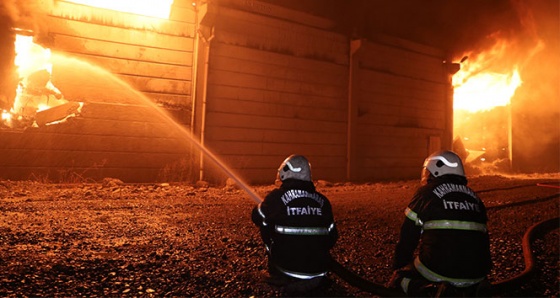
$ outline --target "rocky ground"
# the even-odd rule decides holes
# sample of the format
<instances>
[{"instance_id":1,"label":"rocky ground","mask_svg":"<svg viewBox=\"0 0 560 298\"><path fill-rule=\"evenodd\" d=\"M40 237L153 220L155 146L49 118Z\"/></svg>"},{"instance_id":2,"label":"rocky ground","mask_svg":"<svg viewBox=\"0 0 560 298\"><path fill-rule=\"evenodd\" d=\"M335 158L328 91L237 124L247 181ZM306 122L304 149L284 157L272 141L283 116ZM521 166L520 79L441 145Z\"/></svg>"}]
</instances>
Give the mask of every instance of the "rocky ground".
<instances>
[{"instance_id":1,"label":"rocky ground","mask_svg":"<svg viewBox=\"0 0 560 298\"><path fill-rule=\"evenodd\" d=\"M162 184L129 185L109 179L100 184L48 184L32 182L0 181L0 296L23 297L97 297L101 296L160 297L259 297L282 296L286 294L262 282L266 262L257 229L251 223L250 212L255 203L246 193L235 188L203 188L186 185ZM367 280L379 284L387 282L391 273L389 266L406 206L419 181L402 182L334 185L324 182L318 183L318 189L331 199L341 237L331 254L340 264ZM522 272L525 266L521 241L526 230L537 222L559 216L559 175L542 175L525 177L482 176L470 178L470 184L481 196L488 208L494 268L489 278L492 283L498 283ZM514 287L498 296L526 296L559 297L559 230L555 229L535 242L538 269L532 279L519 287ZM352 286L334 274L330 274L331 285L309 296L334 297L377 296ZM256 193L263 196L272 189L272 185L254 187Z\"/></svg>"}]
</instances>

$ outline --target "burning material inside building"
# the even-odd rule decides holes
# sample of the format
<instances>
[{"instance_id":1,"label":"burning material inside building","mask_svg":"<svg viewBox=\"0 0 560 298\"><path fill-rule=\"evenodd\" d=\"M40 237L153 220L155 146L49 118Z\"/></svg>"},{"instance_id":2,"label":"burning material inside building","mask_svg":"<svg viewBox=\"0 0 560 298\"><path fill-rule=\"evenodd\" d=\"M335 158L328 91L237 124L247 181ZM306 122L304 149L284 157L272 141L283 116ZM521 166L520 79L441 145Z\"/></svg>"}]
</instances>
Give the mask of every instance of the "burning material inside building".
<instances>
[{"instance_id":1,"label":"burning material inside building","mask_svg":"<svg viewBox=\"0 0 560 298\"><path fill-rule=\"evenodd\" d=\"M467 55L461 60L462 68L453 78L454 88L454 119L455 151L462 151L465 162L481 171L492 172L510 172L512 157L512 138L511 133L512 125L510 100L514 96L516 89L522 84L516 64L509 67L496 67L496 62L507 50L507 45L499 42L490 49L480 53L470 61ZM504 73L497 72L496 69L503 69Z\"/></svg>"},{"instance_id":2,"label":"burning material inside building","mask_svg":"<svg viewBox=\"0 0 560 298\"><path fill-rule=\"evenodd\" d=\"M64 2L7 1L2 3L2 29L5 40L1 47L6 54L2 56L2 119L0 123L2 178L15 179L36 179L48 181L85 181L89 179L97 180L107 177L126 177L129 181L146 182L160 179L173 180L172 175L189 176L189 168L176 169L174 174L169 171L169 167L191 157L189 146L168 113L160 110L164 102L175 95L163 93L158 104L133 88L129 82L97 65L90 59L96 59L123 66L123 59L104 57L102 53L89 52L89 56L78 53L73 54L60 49L76 47L76 40L67 41L68 35L76 35L70 25L80 26L82 22L65 20L57 24L57 18L70 15L70 19L84 18L83 14L94 13L89 18L106 13L83 5ZM149 26L159 22L157 18L147 19L151 22L140 22L130 15L132 26ZM82 39L96 29L93 23L73 39ZM40 23L44 25L38 29L35 25ZM113 19L111 23L120 22ZM124 66L122 72L127 72Z\"/></svg>"},{"instance_id":3,"label":"burning material inside building","mask_svg":"<svg viewBox=\"0 0 560 298\"><path fill-rule=\"evenodd\" d=\"M349 24L347 31L355 34L368 35L381 32L440 47L452 51L453 61L461 64L461 70L454 75L454 137L457 150L466 147L470 153L469 161L474 161L475 173L492 173L496 170L509 173L556 172L560 171L560 107L559 72L560 32L559 23L560 5L557 0L534 1L520 1L500 0L491 2L478 0L470 1L425 1L418 3L397 0L390 2L367 1L357 4L344 6L341 17Z\"/></svg>"},{"instance_id":4,"label":"burning material inside building","mask_svg":"<svg viewBox=\"0 0 560 298\"><path fill-rule=\"evenodd\" d=\"M551 69L547 64L558 65L559 61L557 53L559 46L558 26L554 27L549 21L558 20L558 3L556 3L556 16L549 16L545 7L533 4L512 2L522 26L494 32L484 38L482 42L472 47L469 51L461 53L465 57L461 64L461 70L453 76L454 90L454 131L457 146L466 148L466 160L480 173L556 172L560 170L560 90L555 82L559 77L558 70Z\"/></svg>"},{"instance_id":5,"label":"burning material inside building","mask_svg":"<svg viewBox=\"0 0 560 298\"><path fill-rule=\"evenodd\" d=\"M19 33L22 30L14 29L16 34L15 47L15 64L19 81L16 91L16 95L12 102L10 107L3 110L2 125L11 128L20 129L34 125L45 125L54 121L58 121L75 114L79 109L80 103L70 104L63 98L63 94L53 85L51 78L52 70L51 51L33 42L33 37L32 32L28 32L24 35ZM67 106L66 112L60 108L57 109L58 112L41 112L62 105Z\"/></svg>"},{"instance_id":6,"label":"burning material inside building","mask_svg":"<svg viewBox=\"0 0 560 298\"><path fill-rule=\"evenodd\" d=\"M83 179L91 179L98 180L104 177L126 177L135 181L153 181L158 179L162 166L189 156L188 145L172 121L144 96L106 71L87 63L60 55L54 54L52 58L54 66L53 81L63 90L57 99L47 87L40 93L30 93L24 87L18 100L25 99L24 104L14 105L20 109L12 108L5 122L8 129L2 131L5 165L15 177L22 179L33 178L28 176L31 172L36 179L48 179L54 181L79 181Z\"/></svg>"},{"instance_id":7,"label":"burning material inside building","mask_svg":"<svg viewBox=\"0 0 560 298\"><path fill-rule=\"evenodd\" d=\"M444 1L430 1L419 8L407 2L406 8L393 11L399 13L435 10L446 16L447 24L438 15L430 28L414 22L414 15L388 20L377 13L391 11L388 4L358 1L340 3L333 1L286 2L229 0L203 1L148 1L143 5L113 6L127 1L27 1L3 1L0 52L0 94L3 178L27 179L32 174L53 176L56 172L96 173L93 177L113 176L145 181L155 180L163 168L175 163L191 172L194 179L202 179L208 165L200 153L187 150L183 136L173 136L175 121L252 182L260 183L279 158L296 151L317 160L317 178L336 180L408 179L416 177L418 166L429 151L445 148L463 148L466 160L479 171L556 171L560 166L558 159L558 88L552 83L558 80L558 70L548 66L558 61L558 27L549 31L557 15L548 16L551 1L514 8L501 1L486 12L517 11L516 24L501 32L496 25L483 26L485 32L461 31L458 26L470 22L474 10L469 7L458 16L455 5ZM172 117L171 124L152 111L163 107ZM490 76L493 83L484 88L474 82ZM475 101L482 98L487 107L472 107ZM322 9L334 11L339 15L315 13ZM534 154L543 154L547 157L535 161ZM529 18L531 11L544 17ZM35 55L22 60L26 51ZM550 123L536 126L537 120Z\"/></svg>"}]
</instances>

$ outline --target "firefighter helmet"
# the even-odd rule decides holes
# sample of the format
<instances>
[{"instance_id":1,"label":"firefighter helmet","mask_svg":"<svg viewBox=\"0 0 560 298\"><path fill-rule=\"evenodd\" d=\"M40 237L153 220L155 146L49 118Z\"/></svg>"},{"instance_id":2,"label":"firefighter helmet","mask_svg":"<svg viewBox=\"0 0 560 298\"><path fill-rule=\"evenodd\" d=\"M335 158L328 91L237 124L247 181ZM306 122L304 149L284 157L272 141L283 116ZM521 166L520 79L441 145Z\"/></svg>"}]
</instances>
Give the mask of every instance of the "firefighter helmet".
<instances>
[{"instance_id":1,"label":"firefighter helmet","mask_svg":"<svg viewBox=\"0 0 560 298\"><path fill-rule=\"evenodd\" d=\"M426 182L430 176L437 177L450 174L457 175L465 177L465 173L461 159L457 154L451 151L447 150L433 153L425 159L423 166L422 175L422 181Z\"/></svg>"},{"instance_id":2,"label":"firefighter helmet","mask_svg":"<svg viewBox=\"0 0 560 298\"><path fill-rule=\"evenodd\" d=\"M305 156L293 154L286 158L282 163L278 169L278 178L282 181L290 178L295 179L306 181L312 181L311 176L311 166L309 162Z\"/></svg>"}]
</instances>

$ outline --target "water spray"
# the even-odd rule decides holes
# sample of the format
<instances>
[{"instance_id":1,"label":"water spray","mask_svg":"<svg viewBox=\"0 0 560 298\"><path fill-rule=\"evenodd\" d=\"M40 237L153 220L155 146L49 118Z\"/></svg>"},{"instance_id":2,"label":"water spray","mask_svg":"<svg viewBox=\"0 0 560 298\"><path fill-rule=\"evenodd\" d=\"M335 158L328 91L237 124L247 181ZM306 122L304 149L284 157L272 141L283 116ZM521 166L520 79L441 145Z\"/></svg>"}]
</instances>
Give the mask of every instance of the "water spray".
<instances>
[{"instance_id":1,"label":"water spray","mask_svg":"<svg viewBox=\"0 0 560 298\"><path fill-rule=\"evenodd\" d=\"M166 123L170 124L184 135L200 152L212 161L230 178L257 203L260 203L264 200L252 189L235 173L213 153L197 140L193 136L187 129L177 122L173 120L170 116L146 96L116 77L112 77L115 81L128 89L141 99L150 107L157 112L158 115L162 116ZM403 293L396 289L391 289L387 288L382 285L371 282L359 276L347 269L339 263L331 256L329 266L332 271L348 283L363 290L376 294L388 297L402 297Z\"/></svg>"},{"instance_id":2,"label":"water spray","mask_svg":"<svg viewBox=\"0 0 560 298\"><path fill-rule=\"evenodd\" d=\"M184 135L190 142L193 145L202 153L213 162L230 178L235 181L237 185L249 195L257 204L264 200L257 194L236 174L230 169L215 155L200 142L193 137L193 134L180 124L178 122L174 121L172 117L159 107L148 97L108 71L100 67L86 62L80 61L81 63L85 63L87 66L103 75L106 75L113 82L124 88L133 94L135 100L142 100L142 103L150 108L163 118L164 122L171 125ZM55 54L53 57L65 58L64 56Z\"/></svg>"},{"instance_id":3,"label":"water spray","mask_svg":"<svg viewBox=\"0 0 560 298\"><path fill-rule=\"evenodd\" d=\"M211 152L194 139L189 135L190 138L197 147L199 149L209 158L217 164L219 168L223 170L228 176L236 182L238 186L244 190L256 203L260 203L264 200L257 194L245 183L230 169L223 163ZM174 124L179 125L174 122Z\"/></svg>"},{"instance_id":4,"label":"water spray","mask_svg":"<svg viewBox=\"0 0 560 298\"><path fill-rule=\"evenodd\" d=\"M138 91L132 88L128 88L133 92L143 99L151 106L152 106L157 113L164 117L167 122L172 124L176 128L182 132L196 147L199 150L211 160L230 178L235 181L237 185L249 195L257 204L263 201L263 199L249 187L246 183L241 180L241 178L230 169L214 154L194 138L192 136L185 128L175 121L167 114L158 107L157 105L144 95ZM116 80L121 84L128 86L128 85L120 80Z\"/></svg>"},{"instance_id":5,"label":"water spray","mask_svg":"<svg viewBox=\"0 0 560 298\"><path fill-rule=\"evenodd\" d=\"M183 132L196 147L198 149L203 153L216 164L219 168L225 172L228 177L235 181L237 185L247 193L257 204L264 200L256 193L244 182L215 155L209 150L202 145L202 144L192 137L192 135L183 127L166 114L158 107L150 101L149 102L155 109L160 115L164 116L166 120L174 125L178 129ZM144 98L146 97L141 94L138 94ZM134 92L138 92L135 89Z\"/></svg>"}]
</instances>

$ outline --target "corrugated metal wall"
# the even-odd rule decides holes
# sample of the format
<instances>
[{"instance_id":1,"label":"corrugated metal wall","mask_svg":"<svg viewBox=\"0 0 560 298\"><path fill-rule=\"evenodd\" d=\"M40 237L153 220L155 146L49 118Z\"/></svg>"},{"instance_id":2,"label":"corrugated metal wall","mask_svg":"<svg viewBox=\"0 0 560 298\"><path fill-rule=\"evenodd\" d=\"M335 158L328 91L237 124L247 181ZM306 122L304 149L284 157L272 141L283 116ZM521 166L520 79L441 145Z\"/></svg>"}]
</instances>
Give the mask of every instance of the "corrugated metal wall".
<instances>
[{"instance_id":1,"label":"corrugated metal wall","mask_svg":"<svg viewBox=\"0 0 560 298\"><path fill-rule=\"evenodd\" d=\"M197 138L249 183L270 183L274 181L277 167L288 154L297 153L306 155L313 164L313 178L334 181L370 181L418 177L422 160L430 151L451 146L452 127L451 89L442 51L401 40L386 37L368 41L354 41L333 31L334 24L326 19L258 1L223 0L202 5L198 15L189 1L175 0L170 20L157 19L59 1L50 10L39 38L44 46L98 65L139 90L153 102L165 107L186 129L192 129ZM224 180L223 173L212 173L207 162L201 177L197 175L199 164L192 162L183 136L169 133L174 128L160 118L146 114L146 104L136 100L133 90L119 90L102 79L81 71L57 71L55 64L52 81L68 99L86 102L83 115L59 126L34 128L1 138L13 140L0 145L3 155L13 157L6 164L25 178L23 172L72 170L96 178L107 176L134 182L147 182L159 179L166 166L168 179L194 172L190 179ZM22 152L32 154L36 151L48 153L36 167L31 160L19 164ZM43 143L30 140L45 138L47 133L52 138ZM200 35L196 35L198 18L201 22Z\"/></svg>"},{"instance_id":2,"label":"corrugated metal wall","mask_svg":"<svg viewBox=\"0 0 560 298\"><path fill-rule=\"evenodd\" d=\"M402 179L419 177L423 159L432 152L443 147L451 148L451 115L452 103L448 71L444 61L445 53L440 50L394 38L380 37L375 40L365 41L360 44L353 58L352 113L353 131L353 179L362 181Z\"/></svg>"},{"instance_id":3,"label":"corrugated metal wall","mask_svg":"<svg viewBox=\"0 0 560 298\"><path fill-rule=\"evenodd\" d=\"M190 123L191 111L191 91L193 72L193 47L195 32L195 13L189 1L175 0L170 19L161 19L81 5L65 1L54 1L53 6L46 7L45 16L41 20L40 30L35 32L35 41L53 52L52 82L63 93L65 100L85 103L79 115L56 125L33 127L10 132L0 131L0 164L2 169L0 177L8 179L38 179L48 181L76 181L109 177L122 179L127 182L149 182L189 177L190 166L183 160L190 158L190 144L177 126L154 108L153 102L171 113L175 119L186 126ZM133 89L126 87L119 80L131 85Z\"/></svg>"},{"instance_id":4,"label":"corrugated metal wall","mask_svg":"<svg viewBox=\"0 0 560 298\"><path fill-rule=\"evenodd\" d=\"M346 37L320 27L329 25L314 18L309 22L283 11L283 16L292 20L279 20L276 6L263 3L256 8L241 1L231 0L212 13L214 30L209 47L208 94L207 99L205 143L248 180L256 183L273 181L277 165L290 153L300 153L309 157L314 169L314 178L337 181L367 181L414 178L418 176L423 159L432 151L451 145L451 98L449 77L444 63L445 55L443 51L395 38L380 37L376 40L360 42L358 48Z\"/></svg>"},{"instance_id":5,"label":"corrugated metal wall","mask_svg":"<svg viewBox=\"0 0 560 298\"><path fill-rule=\"evenodd\" d=\"M168 20L103 9L56 0L45 23L46 27L42 29L48 34L48 40L43 40L44 44L55 51L61 51L79 59L93 63L111 72L151 98L157 103L175 109L181 108L187 110L182 117L190 117L193 53L193 47L195 32L195 13L189 0L175 0ZM189 119L181 119L188 124ZM53 79L56 86L56 74Z\"/></svg>"},{"instance_id":6,"label":"corrugated metal wall","mask_svg":"<svg viewBox=\"0 0 560 298\"><path fill-rule=\"evenodd\" d=\"M344 180L346 161L347 97L348 83L348 43L346 37L310 26L270 17L276 13L279 7L263 3L260 9L266 12L268 16L223 6L215 14L214 35L211 41L208 74L205 144L220 156L232 167L253 183L269 183L274 181L277 168L286 156L295 153L306 155L312 162L314 177L332 180Z\"/></svg>"}]
</instances>

